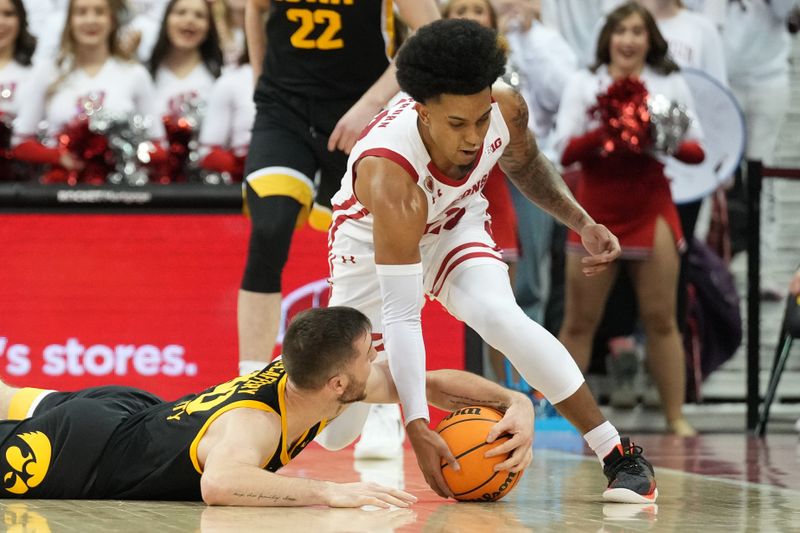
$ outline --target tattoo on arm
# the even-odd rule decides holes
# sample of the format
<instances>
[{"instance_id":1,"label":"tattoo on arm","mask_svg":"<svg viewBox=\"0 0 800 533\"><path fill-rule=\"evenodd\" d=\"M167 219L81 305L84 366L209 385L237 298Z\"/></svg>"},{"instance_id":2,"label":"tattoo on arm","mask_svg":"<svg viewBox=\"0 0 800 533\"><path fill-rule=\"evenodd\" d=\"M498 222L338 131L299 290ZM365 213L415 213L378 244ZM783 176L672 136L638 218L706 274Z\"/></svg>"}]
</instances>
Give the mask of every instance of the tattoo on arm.
<instances>
[{"instance_id":1,"label":"tattoo on arm","mask_svg":"<svg viewBox=\"0 0 800 533\"><path fill-rule=\"evenodd\" d=\"M510 121L510 128L516 131L517 137L509 143L500 161L503 170L525 196L564 223L573 229L579 229L588 217L583 209L578 205L561 177L552 164L540 151L533 136L528 128L528 110L524 100L520 94L514 91L514 114Z\"/></svg>"},{"instance_id":2,"label":"tattoo on arm","mask_svg":"<svg viewBox=\"0 0 800 533\"><path fill-rule=\"evenodd\" d=\"M513 91L515 102L515 111L514 116L512 119L512 126L519 131L527 130L529 119L528 107L520 92Z\"/></svg>"},{"instance_id":3,"label":"tattoo on arm","mask_svg":"<svg viewBox=\"0 0 800 533\"><path fill-rule=\"evenodd\" d=\"M256 493L257 492L235 490L233 493L234 496L244 498L254 499L258 501L269 500L273 502L293 502L297 499L287 495L282 496L270 494L265 494L260 492Z\"/></svg>"},{"instance_id":4,"label":"tattoo on arm","mask_svg":"<svg viewBox=\"0 0 800 533\"><path fill-rule=\"evenodd\" d=\"M484 406L491 407L503 412L509 407L505 402L481 400L469 397L456 395L447 393L448 398L447 403L453 407L453 409L470 406Z\"/></svg>"}]
</instances>

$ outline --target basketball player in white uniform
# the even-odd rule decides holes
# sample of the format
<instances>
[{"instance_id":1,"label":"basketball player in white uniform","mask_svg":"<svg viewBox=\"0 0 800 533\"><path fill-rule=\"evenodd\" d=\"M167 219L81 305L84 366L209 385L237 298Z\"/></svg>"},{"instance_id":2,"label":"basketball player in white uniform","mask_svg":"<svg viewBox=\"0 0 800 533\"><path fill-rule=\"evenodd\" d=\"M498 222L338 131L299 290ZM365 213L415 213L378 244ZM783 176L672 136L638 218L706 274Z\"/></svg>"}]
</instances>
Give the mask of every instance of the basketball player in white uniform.
<instances>
[{"instance_id":1,"label":"basketball player in white uniform","mask_svg":"<svg viewBox=\"0 0 800 533\"><path fill-rule=\"evenodd\" d=\"M524 314L514 301L505 266L487 229L486 202L480 192L490 170L497 162L523 193L580 235L589 255L583 259L585 274L598 274L621 253L617 239L603 226L595 223L570 195L562 180L539 150L528 128L528 113L523 98L506 86L492 86L505 69L506 54L495 32L472 21L453 19L434 22L420 29L402 48L397 60L400 87L411 96L376 117L353 148L340 191L333 198L333 220L329 233L332 292L330 304L355 306L373 320L374 341L385 348L404 410L406 429L427 482L441 496L451 495L441 475L440 460L455 462L443 440L429 429L424 377L425 357L420 314L424 296L437 300L508 357L526 380L550 400L581 432L602 463L610 484L603 496L609 501L648 503L658 496L652 469L634 446L604 419L570 354L554 337ZM318 439L324 447L341 448L358 437L369 409L357 403L330 425ZM510 408L500 423L507 432L524 439L524 414ZM526 453L516 438L514 454Z\"/></svg>"}]
</instances>

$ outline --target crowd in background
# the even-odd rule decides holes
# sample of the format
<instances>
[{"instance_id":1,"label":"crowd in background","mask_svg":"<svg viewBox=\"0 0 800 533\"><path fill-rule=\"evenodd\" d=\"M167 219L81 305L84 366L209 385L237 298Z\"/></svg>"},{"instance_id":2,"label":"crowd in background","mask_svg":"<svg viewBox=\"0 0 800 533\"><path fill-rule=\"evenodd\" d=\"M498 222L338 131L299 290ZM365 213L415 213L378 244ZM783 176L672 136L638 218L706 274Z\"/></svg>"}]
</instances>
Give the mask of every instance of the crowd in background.
<instances>
[{"instance_id":1,"label":"crowd in background","mask_svg":"<svg viewBox=\"0 0 800 533\"><path fill-rule=\"evenodd\" d=\"M505 81L519 89L531 110L529 124L541 149L563 172L582 205L623 239L624 265L589 283L580 273L580 255L565 253L581 242L525 198L499 174L491 178L486 193L492 207L497 242L512 270L517 300L529 316L558 334L584 371L589 369L593 350L609 354L608 371L617 381L616 404L631 406L639 400L632 381L646 348L648 364L668 420L681 420L679 413L686 394L685 361L681 337L687 313L686 270L694 236L708 226L708 195L682 199L673 186L683 180L702 179L703 142L721 132L703 130L698 121L693 97L682 77L682 68L699 71L736 96L747 130L746 159L770 161L789 100L789 56L792 32L800 20L798 0L640 0L636 5L616 0L451 0L441 3L443 17L471 18L498 31L507 41L511 52ZM117 135L136 142L135 160L138 170L118 178L129 183L198 181L211 184L241 182L255 113L252 96L254 83L244 32L246 0L0 0L0 181L13 179L49 183L107 183L102 151L110 147L96 145L103 118L118 126ZM635 157L598 157L609 146L588 112L614 81L633 73L631 62L643 48L646 52L644 70L637 74L650 89L682 105L694 122L670 154L639 154ZM770 179L764 189L764 261L775 255L775 198ZM491 356L497 378L510 383L515 380L497 352ZM609 325L609 306L627 309L620 324ZM692 434L691 426L671 427L678 434ZM614 181L620 174L636 177L626 182ZM631 15L642 24L628 26Z\"/></svg>"}]
</instances>

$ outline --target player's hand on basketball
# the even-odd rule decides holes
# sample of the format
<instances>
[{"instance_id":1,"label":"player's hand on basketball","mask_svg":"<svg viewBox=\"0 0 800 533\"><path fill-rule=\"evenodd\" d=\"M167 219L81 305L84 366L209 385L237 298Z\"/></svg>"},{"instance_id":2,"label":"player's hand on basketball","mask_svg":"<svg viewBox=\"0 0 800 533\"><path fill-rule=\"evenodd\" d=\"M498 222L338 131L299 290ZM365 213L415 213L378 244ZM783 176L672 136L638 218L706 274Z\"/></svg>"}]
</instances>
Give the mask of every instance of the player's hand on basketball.
<instances>
[{"instance_id":1,"label":"player's hand on basketball","mask_svg":"<svg viewBox=\"0 0 800 533\"><path fill-rule=\"evenodd\" d=\"M583 269L583 273L588 276L596 275L606 269L610 263L614 261L620 254L621 250L619 242L616 236L609 230L604 225L593 223L584 226L581 231L580 234L584 247L591 255L582 258Z\"/></svg>"},{"instance_id":2,"label":"player's hand on basketball","mask_svg":"<svg viewBox=\"0 0 800 533\"><path fill-rule=\"evenodd\" d=\"M380 110L380 106L376 106L363 100L359 100L339 120L329 138L328 145L328 150L333 151L337 149L341 150L349 154L352 148L363 130Z\"/></svg>"},{"instance_id":3,"label":"player's hand on basketball","mask_svg":"<svg viewBox=\"0 0 800 533\"><path fill-rule=\"evenodd\" d=\"M491 443L501 436L510 436L508 440L494 447L485 454L487 458L506 454L510 454L506 460L495 465L494 471L510 470L512 472L519 472L525 469L531 462L532 454L534 411L531 401L523 395L519 396L506 411L502 419L493 426L487 437L487 442Z\"/></svg>"},{"instance_id":4,"label":"player's hand on basketball","mask_svg":"<svg viewBox=\"0 0 800 533\"><path fill-rule=\"evenodd\" d=\"M354 483L335 483L331 482L328 486L325 501L329 507L358 507L369 505L382 508L397 507L407 507L417 501L416 497L407 492L373 483L358 482Z\"/></svg>"},{"instance_id":5,"label":"player's hand on basketball","mask_svg":"<svg viewBox=\"0 0 800 533\"><path fill-rule=\"evenodd\" d=\"M429 429L424 419L418 419L410 422L406 428L408 436L414 450L418 464L428 485L440 496L445 498L454 497L452 492L445 481L442 472L442 461L449 463L452 468L457 471L460 469L456 459L445 442L439 434Z\"/></svg>"}]
</instances>

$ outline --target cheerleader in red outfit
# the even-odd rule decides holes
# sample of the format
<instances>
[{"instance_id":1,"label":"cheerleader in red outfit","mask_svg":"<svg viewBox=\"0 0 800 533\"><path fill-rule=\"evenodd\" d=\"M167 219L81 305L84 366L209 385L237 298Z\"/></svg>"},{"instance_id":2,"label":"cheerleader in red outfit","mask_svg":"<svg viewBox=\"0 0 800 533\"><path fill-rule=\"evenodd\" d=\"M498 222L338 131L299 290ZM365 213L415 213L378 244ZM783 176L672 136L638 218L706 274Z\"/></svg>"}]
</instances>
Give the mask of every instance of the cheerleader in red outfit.
<instances>
[{"instance_id":1,"label":"cheerleader in red outfit","mask_svg":"<svg viewBox=\"0 0 800 533\"><path fill-rule=\"evenodd\" d=\"M58 58L55 63L45 62L35 67L27 86L14 133L14 157L21 160L74 172L83 168L84 162L56 140L70 123L83 114L100 109L113 113L153 115L154 89L146 69L142 65L128 60L119 48L117 32L122 4L120 0L71 0ZM164 135L163 128L158 121L152 120L148 135L154 143L150 161L159 161L166 156L160 144ZM38 141L39 125L44 120L47 126L44 142Z\"/></svg>"},{"instance_id":2,"label":"cheerleader in red outfit","mask_svg":"<svg viewBox=\"0 0 800 533\"><path fill-rule=\"evenodd\" d=\"M611 132L588 112L613 82L630 78L641 81L650 95L660 95L687 108L693 117L691 95L675 64L667 56L667 45L649 12L632 1L609 13L598 40L598 61L592 70L577 73L565 91L557 119L557 142L562 150L562 165L580 163L581 173L576 192L577 199L597 222L606 225L620 240L623 261L595 276L587 277L582 272L580 237L571 231L568 242L565 313L560 338L584 372L588 367L593 337L602 315L609 292L622 264L632 279L646 336L648 367L658 387L669 430L686 437L695 433L682 414L685 391L685 358L675 314L680 253L685 246L679 219L664 172L663 158L643 150L630 150L609 143ZM697 141L702 135L694 119L682 142L671 155L687 163L700 163L705 155Z\"/></svg>"}]
</instances>

